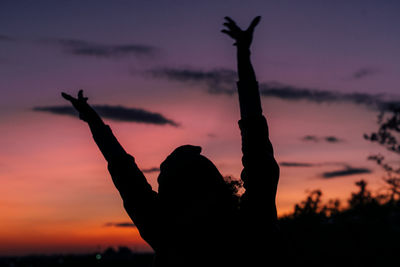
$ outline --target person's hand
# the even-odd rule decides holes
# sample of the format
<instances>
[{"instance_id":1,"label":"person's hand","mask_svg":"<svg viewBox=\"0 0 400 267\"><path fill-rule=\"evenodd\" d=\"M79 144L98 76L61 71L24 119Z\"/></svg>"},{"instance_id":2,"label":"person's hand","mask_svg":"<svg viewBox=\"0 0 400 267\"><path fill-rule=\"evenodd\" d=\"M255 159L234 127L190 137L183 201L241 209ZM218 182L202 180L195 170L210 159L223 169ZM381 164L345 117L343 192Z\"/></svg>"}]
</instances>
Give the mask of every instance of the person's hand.
<instances>
[{"instance_id":1,"label":"person's hand","mask_svg":"<svg viewBox=\"0 0 400 267\"><path fill-rule=\"evenodd\" d=\"M249 49L253 38L253 33L255 28L259 22L261 18L262 17L258 16L253 19L253 20L250 25L246 30L243 30L239 27L237 25L230 17L225 17L226 23L222 24L228 28L221 31L222 32L228 35L233 39L235 40L234 46L235 45L239 47L237 48L245 48Z\"/></svg>"},{"instance_id":2,"label":"person's hand","mask_svg":"<svg viewBox=\"0 0 400 267\"><path fill-rule=\"evenodd\" d=\"M68 94L63 92L61 94L63 98L69 101L70 101L73 106L79 113L80 120L81 119L85 121L88 122L89 118L96 114L94 110L91 108L87 102L88 98L83 96L83 90L79 90L78 94L78 98L75 98Z\"/></svg>"}]
</instances>

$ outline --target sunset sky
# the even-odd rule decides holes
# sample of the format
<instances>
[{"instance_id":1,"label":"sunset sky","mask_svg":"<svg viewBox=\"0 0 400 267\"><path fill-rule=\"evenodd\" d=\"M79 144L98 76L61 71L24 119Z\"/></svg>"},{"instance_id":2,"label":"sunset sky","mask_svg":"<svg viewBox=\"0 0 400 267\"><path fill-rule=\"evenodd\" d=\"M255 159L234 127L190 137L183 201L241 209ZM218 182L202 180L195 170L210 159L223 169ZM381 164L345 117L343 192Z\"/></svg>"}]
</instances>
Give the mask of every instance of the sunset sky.
<instances>
[{"instance_id":1,"label":"sunset sky","mask_svg":"<svg viewBox=\"0 0 400 267\"><path fill-rule=\"evenodd\" d=\"M211 159L223 174L239 178L241 169L240 133L238 128L239 106L235 92L236 68L235 48L231 39L221 33L224 16L230 16L245 28L254 16L261 15L262 19L256 30L252 50L252 59L259 83L264 113L268 120L277 161L282 164L277 199L279 215L287 214L312 189L322 189L324 200L339 198L344 201L355 188L354 182L363 178L376 190L383 186L382 171L366 158L373 153L389 154L377 145L364 140L362 135L377 129L376 117L387 101L400 101L399 85L400 69L400 2L364 0L331 1L277 1L194 1L74 0L64 1L44 0L30 1L0 0L0 255L19 255L34 253L92 252L110 246L125 245L140 251L149 249L134 227L122 227L129 219L122 207L122 202L108 174L106 163L91 137L88 127L66 108L69 104L59 95L63 91L75 95L81 88L100 113L109 111L105 120L127 151L134 156L153 188L157 191L158 166L175 147L185 144L201 145L204 155Z\"/></svg>"}]
</instances>

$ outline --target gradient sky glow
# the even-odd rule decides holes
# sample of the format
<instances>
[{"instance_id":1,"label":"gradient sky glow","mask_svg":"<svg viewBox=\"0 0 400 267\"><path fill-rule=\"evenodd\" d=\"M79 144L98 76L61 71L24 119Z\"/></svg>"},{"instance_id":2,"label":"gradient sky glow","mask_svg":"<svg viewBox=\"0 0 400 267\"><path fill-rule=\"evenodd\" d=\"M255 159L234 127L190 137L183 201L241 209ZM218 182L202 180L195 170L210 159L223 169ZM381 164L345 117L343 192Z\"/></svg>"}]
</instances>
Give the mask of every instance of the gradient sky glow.
<instances>
[{"instance_id":1,"label":"gradient sky glow","mask_svg":"<svg viewBox=\"0 0 400 267\"><path fill-rule=\"evenodd\" d=\"M88 127L75 117L35 111L32 108L69 105L60 96L61 90L74 95L82 87L91 104L136 108L159 114L178 123L179 127L105 119L127 151L135 157L140 169L156 168L175 147L188 143L202 146L204 155L210 158L224 175L239 177L241 169L240 135L237 125L239 110L236 95L209 93L210 82L203 73L215 73L220 69L235 70L235 50L230 39L220 33L224 16L229 15L242 26L247 26L254 16L261 15L262 19L255 33L252 58L259 83L287 85L295 89L328 91L340 95L363 93L370 99L388 99L399 101L400 53L400 2L363 0L333 1L222 1L143 1L125 0L15 1L1 0L0 5L0 150L0 255L19 255L29 253L79 252L94 251L112 245L126 245L139 250L149 250L135 228L107 226L109 222L116 223L129 221L107 171L105 161L92 140ZM342 99L320 103L304 99L287 100L280 97L262 97L264 114L268 119L278 162L307 163L314 166L292 167L282 166L277 201L280 216L293 210L293 204L304 198L306 190L321 189L325 200L332 198L346 199L353 190L355 181L364 177L374 189L382 186L382 173L373 163L366 160L368 155L378 152L389 155L376 145L363 140L362 135L376 129L377 111L374 107ZM321 174L348 168L369 169L370 173L324 179ZM153 70L186 71L185 79L151 75ZM157 171L145 174L155 191ZM338 142L327 142L325 137L337 137Z\"/></svg>"}]
</instances>

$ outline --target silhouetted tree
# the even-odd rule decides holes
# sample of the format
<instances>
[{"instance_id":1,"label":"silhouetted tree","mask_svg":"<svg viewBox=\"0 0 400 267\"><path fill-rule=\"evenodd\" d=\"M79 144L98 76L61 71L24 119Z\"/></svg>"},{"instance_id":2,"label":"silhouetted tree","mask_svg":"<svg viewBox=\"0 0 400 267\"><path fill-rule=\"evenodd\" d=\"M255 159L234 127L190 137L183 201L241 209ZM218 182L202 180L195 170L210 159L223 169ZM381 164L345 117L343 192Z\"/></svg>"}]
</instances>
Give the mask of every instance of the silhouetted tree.
<instances>
[{"instance_id":1,"label":"silhouetted tree","mask_svg":"<svg viewBox=\"0 0 400 267\"><path fill-rule=\"evenodd\" d=\"M383 146L390 151L400 154L400 144L398 140L398 136L400 133L400 106L391 106L386 110L382 110L378 116L378 120L379 128L376 132L371 133L370 135L366 134L365 133L364 138L372 142L376 142Z\"/></svg>"},{"instance_id":2,"label":"silhouetted tree","mask_svg":"<svg viewBox=\"0 0 400 267\"><path fill-rule=\"evenodd\" d=\"M367 183L365 180L361 180L354 183L359 187L359 191L351 194L351 197L348 202L349 204L349 208L355 208L369 204L375 200L372 196L372 195L371 191L367 189Z\"/></svg>"},{"instance_id":3,"label":"silhouetted tree","mask_svg":"<svg viewBox=\"0 0 400 267\"><path fill-rule=\"evenodd\" d=\"M309 193L309 194L306 199L307 200L302 200L300 204L296 204L294 210L294 214L292 214L296 217L307 216L314 216L320 214L323 209L322 210L321 204L321 200L322 192L319 190L314 190Z\"/></svg>"},{"instance_id":4,"label":"silhouetted tree","mask_svg":"<svg viewBox=\"0 0 400 267\"><path fill-rule=\"evenodd\" d=\"M389 187L389 201L391 202L398 201L400 198L400 178L398 177L387 177L389 178L385 178L385 181Z\"/></svg>"},{"instance_id":5,"label":"silhouetted tree","mask_svg":"<svg viewBox=\"0 0 400 267\"><path fill-rule=\"evenodd\" d=\"M292 215L294 218L311 217L315 217L320 219L324 219L334 215L340 212L341 203L339 199L331 199L325 204L322 203L322 191L318 189L310 192L306 199L302 201L294 206L294 211Z\"/></svg>"},{"instance_id":6,"label":"silhouetted tree","mask_svg":"<svg viewBox=\"0 0 400 267\"><path fill-rule=\"evenodd\" d=\"M341 201L338 199L330 199L327 204L323 206L323 210L322 210L326 216L331 217L329 216L333 216L339 213L340 211L341 205Z\"/></svg>"},{"instance_id":7,"label":"silhouetted tree","mask_svg":"<svg viewBox=\"0 0 400 267\"><path fill-rule=\"evenodd\" d=\"M364 138L372 142L376 142L388 150L397 154L400 154L400 142L399 138L400 132L400 106L396 106L392 105L386 110L381 111L377 120L379 127L377 131L370 134L371 135L365 134ZM388 201L392 203L400 200L400 164L396 167L386 162L384 156L380 154L368 156L368 159L374 161L386 172L386 176L383 179L387 186L388 194L384 194L379 197L381 201Z\"/></svg>"}]
</instances>

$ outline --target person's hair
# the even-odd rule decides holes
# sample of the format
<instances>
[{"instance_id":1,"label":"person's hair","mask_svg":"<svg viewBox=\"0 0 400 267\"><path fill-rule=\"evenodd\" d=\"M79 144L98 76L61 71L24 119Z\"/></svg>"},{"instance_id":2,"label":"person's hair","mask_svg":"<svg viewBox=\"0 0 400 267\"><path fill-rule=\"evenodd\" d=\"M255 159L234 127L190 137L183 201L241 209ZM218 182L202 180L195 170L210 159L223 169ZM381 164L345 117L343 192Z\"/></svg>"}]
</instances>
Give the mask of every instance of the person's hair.
<instances>
[{"instance_id":1,"label":"person's hair","mask_svg":"<svg viewBox=\"0 0 400 267\"><path fill-rule=\"evenodd\" d=\"M224 178L213 163L207 158L201 154L201 147L188 145L184 145L174 150L160 166L159 187L160 200L172 200L171 203L180 203L184 202L189 203L194 200L205 199L204 205L210 205L210 214L217 213L233 213L239 208L239 197L238 193L241 183L229 177ZM211 193L214 197L212 199L213 203L208 203L204 196L206 196Z\"/></svg>"}]
</instances>

